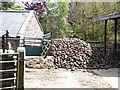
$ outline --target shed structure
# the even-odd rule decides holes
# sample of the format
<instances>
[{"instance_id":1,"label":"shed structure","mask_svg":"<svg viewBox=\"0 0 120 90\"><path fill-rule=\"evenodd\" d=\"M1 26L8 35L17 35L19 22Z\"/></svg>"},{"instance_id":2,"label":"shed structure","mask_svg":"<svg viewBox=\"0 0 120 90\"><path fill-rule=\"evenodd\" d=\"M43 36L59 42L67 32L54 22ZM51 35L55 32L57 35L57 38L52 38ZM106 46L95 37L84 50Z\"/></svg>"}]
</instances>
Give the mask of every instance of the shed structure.
<instances>
[{"instance_id":1,"label":"shed structure","mask_svg":"<svg viewBox=\"0 0 120 90\"><path fill-rule=\"evenodd\" d=\"M32 46L31 43L27 44L26 41L26 39L24 39L29 37L32 38L38 38L42 39L43 35L44 35L42 29L42 27L40 27L39 23L38 23L34 13L34 11L0 11L0 39L1 39L1 38L4 33L5 35L6 30L8 30L9 34L9 38L12 38L10 39L9 40L9 41L11 45L10 49L17 51L16 50L18 46L25 46L26 50L26 54L28 55L32 54L31 55L35 53L36 54L38 54L39 53L40 55L40 44L39 42L39 45L35 45L35 43L32 48L30 47ZM2 45L1 47L2 43L1 40L0 41L0 48L2 48ZM33 51L31 50L36 50L34 49L38 50L38 48L39 48L39 51ZM39 46L39 47L35 47L34 46ZM17 40L14 38L18 38ZM40 42L40 39L39 41Z\"/></svg>"},{"instance_id":2,"label":"shed structure","mask_svg":"<svg viewBox=\"0 0 120 90\"><path fill-rule=\"evenodd\" d=\"M120 13L115 13L117 14L110 14L110 15L97 18L93 19L92 22L94 23L100 21L104 21L105 25L104 34L104 52L106 55L107 41L107 24L109 20L113 20L114 22L114 52L116 55L117 49L117 43L118 45L117 39L118 25L119 25L118 21L120 18Z\"/></svg>"}]
</instances>

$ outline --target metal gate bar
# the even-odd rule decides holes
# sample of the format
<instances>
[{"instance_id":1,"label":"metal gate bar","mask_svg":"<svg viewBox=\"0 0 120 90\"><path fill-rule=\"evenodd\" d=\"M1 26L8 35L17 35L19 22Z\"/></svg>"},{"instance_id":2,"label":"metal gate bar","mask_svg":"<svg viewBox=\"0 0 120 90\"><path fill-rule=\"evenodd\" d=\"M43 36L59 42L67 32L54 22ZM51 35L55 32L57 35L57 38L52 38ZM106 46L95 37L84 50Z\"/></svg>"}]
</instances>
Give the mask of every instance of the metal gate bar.
<instances>
[{"instance_id":1,"label":"metal gate bar","mask_svg":"<svg viewBox=\"0 0 120 90\"><path fill-rule=\"evenodd\" d=\"M0 67L1 65L0 70L0 75L1 73L0 78L0 90L3 89L1 90L5 89L16 90L17 88L17 86L18 82L17 84L18 79L17 74L19 70L18 67L18 65L19 61L18 63L19 59L18 61L19 57L19 53L4 53L0 54Z\"/></svg>"}]
</instances>

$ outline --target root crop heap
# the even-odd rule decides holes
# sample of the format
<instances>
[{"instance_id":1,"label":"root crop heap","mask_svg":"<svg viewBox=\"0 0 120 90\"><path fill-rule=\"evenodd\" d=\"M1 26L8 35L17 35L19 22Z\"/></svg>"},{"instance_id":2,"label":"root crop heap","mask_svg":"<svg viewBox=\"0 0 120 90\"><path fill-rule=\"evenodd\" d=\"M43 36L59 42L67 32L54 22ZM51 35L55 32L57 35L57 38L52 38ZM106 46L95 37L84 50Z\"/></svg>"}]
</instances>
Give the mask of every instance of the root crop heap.
<instances>
[{"instance_id":1,"label":"root crop heap","mask_svg":"<svg viewBox=\"0 0 120 90\"><path fill-rule=\"evenodd\" d=\"M91 58L92 52L92 50L90 44L83 41L79 39L71 38L73 39L57 39L53 40L53 44L51 48L50 55L54 56L54 63L56 68L64 68L68 69L81 68L86 68L87 62L88 64Z\"/></svg>"},{"instance_id":2,"label":"root crop heap","mask_svg":"<svg viewBox=\"0 0 120 90\"><path fill-rule=\"evenodd\" d=\"M120 66L120 59L118 58L113 54L113 57L112 54L108 53L109 54L105 56L104 53L104 48L91 48L91 45L88 43L79 39L75 38L67 39L67 38L65 39L54 39L52 45L52 46L49 53L48 54L47 58L45 58L45 59L41 57L35 58L30 58L26 59L26 67L33 68L43 69L46 68L50 69L51 68L62 68L74 70L77 69L87 69L85 68L94 69L102 69L115 68ZM48 57L49 55L53 57Z\"/></svg>"},{"instance_id":3,"label":"root crop heap","mask_svg":"<svg viewBox=\"0 0 120 90\"><path fill-rule=\"evenodd\" d=\"M102 52L99 50L97 51L91 48L90 44L85 42L86 41L79 40L81 39L73 38L69 39L65 38L67 39L54 39L52 45L51 49L49 53L50 55L54 57L54 62L55 68L64 68L73 70L77 69L86 68L95 69L95 68L97 69L104 68L117 67L116 62L112 60L107 60L109 59L104 58L103 52Z\"/></svg>"}]
</instances>

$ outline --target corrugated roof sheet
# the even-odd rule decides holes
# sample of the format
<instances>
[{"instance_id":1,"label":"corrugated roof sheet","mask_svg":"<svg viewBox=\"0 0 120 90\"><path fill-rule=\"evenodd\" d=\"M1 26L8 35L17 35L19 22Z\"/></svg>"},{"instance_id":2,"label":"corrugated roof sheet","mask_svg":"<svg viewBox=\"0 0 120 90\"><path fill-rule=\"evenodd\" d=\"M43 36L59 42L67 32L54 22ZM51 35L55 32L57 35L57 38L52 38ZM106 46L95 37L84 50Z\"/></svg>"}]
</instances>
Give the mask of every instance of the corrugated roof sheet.
<instances>
[{"instance_id":1,"label":"corrugated roof sheet","mask_svg":"<svg viewBox=\"0 0 120 90\"><path fill-rule=\"evenodd\" d=\"M106 16L93 19L92 18L92 22L95 22L103 20L105 20L116 19L120 19L120 13L115 13L117 14L113 14Z\"/></svg>"},{"instance_id":2,"label":"corrugated roof sheet","mask_svg":"<svg viewBox=\"0 0 120 90\"><path fill-rule=\"evenodd\" d=\"M12 12L8 11L7 12L1 11L0 14L0 35L1 37L4 33L5 35L6 30L10 31L9 32L9 35L12 37L16 37L18 32L20 29L25 20L28 15L29 12L25 11L27 12L10 11Z\"/></svg>"}]
</instances>

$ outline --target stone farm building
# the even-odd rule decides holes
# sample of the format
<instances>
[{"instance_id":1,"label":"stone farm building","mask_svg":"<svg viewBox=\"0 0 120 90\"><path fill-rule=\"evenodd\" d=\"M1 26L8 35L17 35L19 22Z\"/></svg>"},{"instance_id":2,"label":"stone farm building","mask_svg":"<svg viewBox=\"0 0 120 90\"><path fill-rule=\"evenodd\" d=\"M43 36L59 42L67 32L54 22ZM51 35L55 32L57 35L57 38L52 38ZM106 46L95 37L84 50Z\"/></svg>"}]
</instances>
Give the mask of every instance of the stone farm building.
<instances>
[{"instance_id":1,"label":"stone farm building","mask_svg":"<svg viewBox=\"0 0 120 90\"><path fill-rule=\"evenodd\" d=\"M42 29L37 21L36 17L35 16L34 11L0 11L0 48L2 48L2 41L1 39L2 35L6 33L6 30L8 30L9 34L9 38L12 38L10 39L9 40L9 41L11 45L10 49L14 50L16 51L18 46L22 46L24 45L26 49L26 54L29 55L39 55L41 50L40 44L38 45L39 44L35 45L36 44L32 45L31 43L27 43L23 42L25 41L25 38L42 38L44 34L43 33ZM18 39L15 39L16 38ZM37 51L34 51L35 50Z\"/></svg>"}]
</instances>

